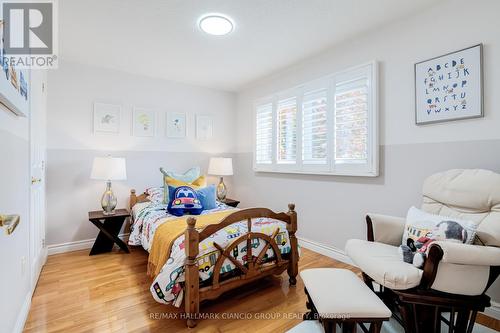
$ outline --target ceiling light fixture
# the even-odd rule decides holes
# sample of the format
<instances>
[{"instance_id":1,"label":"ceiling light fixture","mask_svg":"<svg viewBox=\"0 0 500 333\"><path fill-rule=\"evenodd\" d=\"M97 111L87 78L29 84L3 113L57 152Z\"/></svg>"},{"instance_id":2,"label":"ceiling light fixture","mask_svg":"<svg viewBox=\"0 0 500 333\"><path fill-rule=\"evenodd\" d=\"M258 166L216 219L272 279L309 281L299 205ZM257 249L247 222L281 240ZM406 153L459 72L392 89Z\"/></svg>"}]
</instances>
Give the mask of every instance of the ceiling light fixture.
<instances>
[{"instance_id":1,"label":"ceiling light fixture","mask_svg":"<svg viewBox=\"0 0 500 333\"><path fill-rule=\"evenodd\" d=\"M219 36L226 35L230 33L234 30L234 22L228 17L224 15L220 14L207 14L198 19L198 24L201 30L208 34Z\"/></svg>"}]
</instances>

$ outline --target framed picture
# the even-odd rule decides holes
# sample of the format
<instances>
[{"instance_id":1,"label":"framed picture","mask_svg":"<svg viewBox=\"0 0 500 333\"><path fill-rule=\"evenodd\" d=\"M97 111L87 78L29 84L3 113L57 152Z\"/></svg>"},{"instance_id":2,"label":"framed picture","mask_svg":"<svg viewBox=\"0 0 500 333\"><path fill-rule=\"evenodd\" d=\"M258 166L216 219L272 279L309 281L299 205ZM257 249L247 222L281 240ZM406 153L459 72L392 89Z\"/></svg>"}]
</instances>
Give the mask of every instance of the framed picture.
<instances>
[{"instance_id":1,"label":"framed picture","mask_svg":"<svg viewBox=\"0 0 500 333\"><path fill-rule=\"evenodd\" d=\"M94 103L94 134L105 133L117 134L120 130L121 107L122 106L118 105L99 103Z\"/></svg>"},{"instance_id":2,"label":"framed picture","mask_svg":"<svg viewBox=\"0 0 500 333\"><path fill-rule=\"evenodd\" d=\"M196 118L196 135L197 139L202 140L207 140L212 138L213 132L213 126L212 117L207 115L197 115Z\"/></svg>"},{"instance_id":3,"label":"framed picture","mask_svg":"<svg viewBox=\"0 0 500 333\"><path fill-rule=\"evenodd\" d=\"M482 56L482 43L474 46L438 57L415 64L415 116L417 125L471 118L483 117L483 79Z\"/></svg>"},{"instance_id":4,"label":"framed picture","mask_svg":"<svg viewBox=\"0 0 500 333\"><path fill-rule=\"evenodd\" d=\"M140 108L134 108L133 113L133 135L141 137L154 137L156 132L156 111Z\"/></svg>"},{"instance_id":5,"label":"framed picture","mask_svg":"<svg viewBox=\"0 0 500 333\"><path fill-rule=\"evenodd\" d=\"M5 51L3 45L4 45L3 28L3 21L0 20L0 36L1 40L0 49L0 103L2 104L8 109L19 116L27 116L29 112L30 96L30 71L26 69L20 69L9 63L8 58L4 56Z\"/></svg>"},{"instance_id":6,"label":"framed picture","mask_svg":"<svg viewBox=\"0 0 500 333\"><path fill-rule=\"evenodd\" d=\"M186 114L177 112L167 112L166 119L166 131L167 137L172 138L182 138L186 137Z\"/></svg>"}]
</instances>

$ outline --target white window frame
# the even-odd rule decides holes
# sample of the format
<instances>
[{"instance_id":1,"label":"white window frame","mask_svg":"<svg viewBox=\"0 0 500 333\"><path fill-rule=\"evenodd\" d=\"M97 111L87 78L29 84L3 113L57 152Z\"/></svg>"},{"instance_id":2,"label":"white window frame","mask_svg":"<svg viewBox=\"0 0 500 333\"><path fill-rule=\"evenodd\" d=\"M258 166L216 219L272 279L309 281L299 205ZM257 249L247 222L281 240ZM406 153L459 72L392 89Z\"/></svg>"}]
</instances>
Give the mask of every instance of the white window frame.
<instances>
[{"instance_id":1,"label":"white window frame","mask_svg":"<svg viewBox=\"0 0 500 333\"><path fill-rule=\"evenodd\" d=\"M265 172L284 173L353 176L374 177L379 176L379 131L378 96L378 68L376 60L335 73L320 78L274 94L255 100L253 107L253 145L254 149L253 168L254 172ZM368 105L368 132L367 163L358 165L335 163L334 120L335 102L334 104L336 82L354 79L361 76L369 77L370 91ZM303 132L302 125L302 105L304 93L323 88L327 88L327 128L327 163L319 165L302 163L302 136ZM290 164L277 163L278 132L277 127L277 109L278 101L291 97L296 97L297 103L297 142L296 163ZM272 103L273 113L272 164L257 164L256 159L256 112L258 105Z\"/></svg>"}]
</instances>

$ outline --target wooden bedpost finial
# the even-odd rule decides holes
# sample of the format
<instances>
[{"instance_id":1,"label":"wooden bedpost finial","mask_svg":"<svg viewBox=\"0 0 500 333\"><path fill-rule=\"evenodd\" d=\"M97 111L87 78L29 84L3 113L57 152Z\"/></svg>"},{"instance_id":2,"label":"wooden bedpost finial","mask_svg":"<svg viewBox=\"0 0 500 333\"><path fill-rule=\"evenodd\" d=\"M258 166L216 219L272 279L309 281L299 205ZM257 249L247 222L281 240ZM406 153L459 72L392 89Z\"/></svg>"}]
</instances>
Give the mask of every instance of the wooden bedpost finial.
<instances>
[{"instance_id":1,"label":"wooden bedpost finial","mask_svg":"<svg viewBox=\"0 0 500 333\"><path fill-rule=\"evenodd\" d=\"M287 269L289 277L289 282L291 286L295 286L297 282L298 268L298 262L299 258L298 251L298 243L297 238L295 234L297 230L297 214L295 210L295 203L289 203L288 206L289 210L287 214L288 214L290 218L290 222L287 226L287 229L289 236L291 250L290 255L289 265Z\"/></svg>"},{"instance_id":2,"label":"wooden bedpost finial","mask_svg":"<svg viewBox=\"0 0 500 333\"><path fill-rule=\"evenodd\" d=\"M194 229L196 223L196 219L193 217L188 217L187 220L188 228L190 229Z\"/></svg>"}]
</instances>

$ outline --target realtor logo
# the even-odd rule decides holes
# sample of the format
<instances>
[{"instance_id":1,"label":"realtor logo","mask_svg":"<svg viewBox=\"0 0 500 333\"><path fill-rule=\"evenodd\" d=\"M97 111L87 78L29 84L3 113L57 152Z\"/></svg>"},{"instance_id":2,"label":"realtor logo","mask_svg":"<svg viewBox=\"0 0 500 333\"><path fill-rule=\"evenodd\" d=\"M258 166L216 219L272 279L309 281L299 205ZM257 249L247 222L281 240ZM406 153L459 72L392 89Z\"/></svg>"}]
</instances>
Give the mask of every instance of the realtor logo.
<instances>
[{"instance_id":1,"label":"realtor logo","mask_svg":"<svg viewBox=\"0 0 500 333\"><path fill-rule=\"evenodd\" d=\"M23 2L22 1L4 1L2 5L3 22L2 27L2 51L3 61L7 60L11 65L27 68L55 68L57 57L57 26L56 22L57 14L55 1L49 0L44 0L33 2Z\"/></svg>"},{"instance_id":2,"label":"realtor logo","mask_svg":"<svg viewBox=\"0 0 500 333\"><path fill-rule=\"evenodd\" d=\"M4 17L6 24L4 24L4 34L5 52L10 55L17 54L51 54L53 50L53 43L52 36L53 30L52 3L3 3L3 9Z\"/></svg>"}]
</instances>

